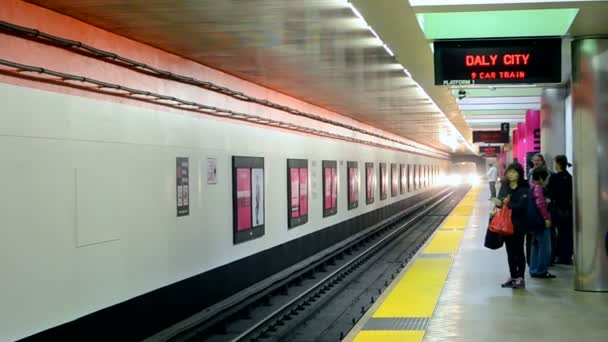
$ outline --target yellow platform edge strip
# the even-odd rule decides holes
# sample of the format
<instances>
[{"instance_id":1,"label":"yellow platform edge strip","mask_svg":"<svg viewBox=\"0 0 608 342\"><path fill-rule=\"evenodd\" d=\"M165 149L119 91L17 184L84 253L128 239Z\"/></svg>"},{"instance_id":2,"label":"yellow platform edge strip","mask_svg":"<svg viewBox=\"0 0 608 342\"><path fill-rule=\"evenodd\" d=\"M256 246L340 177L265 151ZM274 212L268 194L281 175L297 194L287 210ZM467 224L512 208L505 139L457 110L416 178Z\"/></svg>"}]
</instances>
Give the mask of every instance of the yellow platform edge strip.
<instances>
[{"instance_id":1,"label":"yellow platform edge strip","mask_svg":"<svg viewBox=\"0 0 608 342\"><path fill-rule=\"evenodd\" d=\"M459 228L463 229L468 226L469 216L452 216L450 215L443 223L440 228L450 228L448 229Z\"/></svg>"},{"instance_id":2,"label":"yellow platform edge strip","mask_svg":"<svg viewBox=\"0 0 608 342\"><path fill-rule=\"evenodd\" d=\"M422 258L415 259L413 264L377 310L373 314L373 318L431 317L438 301L452 264L452 258ZM423 342L425 330L362 330L356 336L353 342L369 342L373 341L390 342ZM443 231L439 230L424 250L422 254L454 254L460 245L464 234L463 230L451 231ZM474 187L460 202L444 222L440 228L466 228L478 193Z\"/></svg>"},{"instance_id":3,"label":"yellow platform edge strip","mask_svg":"<svg viewBox=\"0 0 608 342\"><path fill-rule=\"evenodd\" d=\"M353 342L422 342L425 332L426 331L420 330L365 330L359 332L355 338Z\"/></svg>"},{"instance_id":4,"label":"yellow platform edge strip","mask_svg":"<svg viewBox=\"0 0 608 342\"><path fill-rule=\"evenodd\" d=\"M453 259L449 258L420 258L415 260L413 264L386 298L380 307L374 313L372 317L377 318L418 317L431 317L447 276Z\"/></svg>"},{"instance_id":5,"label":"yellow platform edge strip","mask_svg":"<svg viewBox=\"0 0 608 342\"><path fill-rule=\"evenodd\" d=\"M426 247L423 252L423 254L454 254L459 247L462 240L464 234L464 230L444 230L442 231L438 231L430 242Z\"/></svg>"}]
</instances>

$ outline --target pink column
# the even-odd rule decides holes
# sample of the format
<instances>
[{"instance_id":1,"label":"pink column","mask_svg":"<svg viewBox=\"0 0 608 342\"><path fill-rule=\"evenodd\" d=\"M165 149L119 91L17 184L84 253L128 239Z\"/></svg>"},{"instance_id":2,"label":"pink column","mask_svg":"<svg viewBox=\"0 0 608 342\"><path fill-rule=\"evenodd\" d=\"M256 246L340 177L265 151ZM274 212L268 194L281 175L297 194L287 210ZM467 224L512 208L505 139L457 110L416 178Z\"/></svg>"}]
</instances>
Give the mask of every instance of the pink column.
<instances>
[{"instance_id":1,"label":"pink column","mask_svg":"<svg viewBox=\"0 0 608 342\"><path fill-rule=\"evenodd\" d=\"M514 162L516 158L517 160L518 158L518 152L519 144L518 131L516 128L514 131L513 129L512 144L512 158Z\"/></svg>"},{"instance_id":2,"label":"pink column","mask_svg":"<svg viewBox=\"0 0 608 342\"><path fill-rule=\"evenodd\" d=\"M528 110L526 113L525 126L526 124L526 140L527 152L531 152L540 153L541 149L541 140L540 117L540 110Z\"/></svg>"},{"instance_id":3,"label":"pink column","mask_svg":"<svg viewBox=\"0 0 608 342\"><path fill-rule=\"evenodd\" d=\"M526 131L526 160L536 153L540 153L541 147L541 142L540 137L541 133L540 124L540 110L527 110L526 115L526 125L525 123ZM528 171L527 164L526 164L526 175Z\"/></svg>"},{"instance_id":4,"label":"pink column","mask_svg":"<svg viewBox=\"0 0 608 342\"><path fill-rule=\"evenodd\" d=\"M520 164L525 167L525 157L527 149L526 132L526 127L525 123L518 123L517 127L518 133L518 153L517 157Z\"/></svg>"}]
</instances>

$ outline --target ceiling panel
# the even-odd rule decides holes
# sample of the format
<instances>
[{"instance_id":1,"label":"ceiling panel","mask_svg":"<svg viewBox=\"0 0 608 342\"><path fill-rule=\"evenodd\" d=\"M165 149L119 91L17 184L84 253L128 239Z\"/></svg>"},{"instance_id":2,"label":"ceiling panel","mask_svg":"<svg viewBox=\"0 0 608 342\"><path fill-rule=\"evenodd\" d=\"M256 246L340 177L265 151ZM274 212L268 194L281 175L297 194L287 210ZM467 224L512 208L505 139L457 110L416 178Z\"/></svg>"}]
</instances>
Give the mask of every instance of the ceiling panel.
<instances>
[{"instance_id":1,"label":"ceiling panel","mask_svg":"<svg viewBox=\"0 0 608 342\"><path fill-rule=\"evenodd\" d=\"M471 105L494 104L533 104L540 105L540 97L536 96L523 96L519 97L466 97L458 101L459 105Z\"/></svg>"},{"instance_id":2,"label":"ceiling panel","mask_svg":"<svg viewBox=\"0 0 608 342\"><path fill-rule=\"evenodd\" d=\"M584 36L604 35L608 34L608 25L606 25L606 19L608 16L608 1L594 0L589 0L567 1L561 0L545 1L513 0L505 1L495 0L475 1L471 0L467 1L451 0L410 0L410 3L414 3L414 8L417 13L443 13L466 12L505 11L528 10L578 9L578 13L567 31L564 35L575 37ZM530 25L518 19L514 22L488 23L488 29L499 26L505 31L511 29L506 26ZM553 22L542 22L541 24L549 26L554 26ZM482 27L479 32L482 33L486 28Z\"/></svg>"},{"instance_id":3,"label":"ceiling panel","mask_svg":"<svg viewBox=\"0 0 608 342\"><path fill-rule=\"evenodd\" d=\"M554 36L565 36L578 12L578 8L561 8L557 9L543 9L496 11L453 12L435 13L417 13L418 20L427 38L431 40L453 39L490 38L523 37Z\"/></svg>"},{"instance_id":4,"label":"ceiling panel","mask_svg":"<svg viewBox=\"0 0 608 342\"><path fill-rule=\"evenodd\" d=\"M480 104L468 104L460 105L461 110L466 111L480 111L503 110L521 110L536 109L540 109L540 101L536 103L502 103Z\"/></svg>"},{"instance_id":5,"label":"ceiling panel","mask_svg":"<svg viewBox=\"0 0 608 342\"><path fill-rule=\"evenodd\" d=\"M393 51L387 50L366 26L366 22L355 15L345 0L221 0L178 1L168 0L133 1L129 0L30 0L28 1L74 17L102 28L196 61L239 77L284 93L405 137L445 151L451 150L443 143L446 134L457 132L470 140L471 133L448 89L436 89L426 80L432 78L432 56L425 38L419 28L413 11L406 2L386 1L380 2L389 7L378 8L378 1L355 1L363 7L362 13ZM423 49L411 44L405 49L395 42L384 38L391 35L380 23L390 16L396 17L392 30L401 37L416 41ZM409 78L400 65L405 65L415 79ZM425 61L420 66L417 60ZM430 115L434 121L428 121Z\"/></svg>"},{"instance_id":6,"label":"ceiling panel","mask_svg":"<svg viewBox=\"0 0 608 342\"><path fill-rule=\"evenodd\" d=\"M456 88L452 89L453 96L457 96L461 89L466 91L468 96L475 97L503 97L524 96L541 96L542 92L542 87L502 87L498 88L494 87L478 87L476 88Z\"/></svg>"},{"instance_id":7,"label":"ceiling panel","mask_svg":"<svg viewBox=\"0 0 608 342\"><path fill-rule=\"evenodd\" d=\"M525 110L515 110L499 109L497 110L475 111L464 111L463 113L466 117L470 116L479 115L512 115L525 114Z\"/></svg>"}]
</instances>

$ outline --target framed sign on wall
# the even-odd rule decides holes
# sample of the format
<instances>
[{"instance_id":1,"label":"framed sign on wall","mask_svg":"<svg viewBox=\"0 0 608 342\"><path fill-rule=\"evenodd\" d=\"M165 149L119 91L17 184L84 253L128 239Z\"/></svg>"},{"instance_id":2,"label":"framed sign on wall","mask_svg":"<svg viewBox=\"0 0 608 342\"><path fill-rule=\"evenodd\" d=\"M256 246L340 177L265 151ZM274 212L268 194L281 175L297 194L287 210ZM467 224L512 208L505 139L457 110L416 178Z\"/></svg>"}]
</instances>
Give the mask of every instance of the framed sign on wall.
<instances>
[{"instance_id":1,"label":"framed sign on wall","mask_svg":"<svg viewBox=\"0 0 608 342\"><path fill-rule=\"evenodd\" d=\"M323 217L331 216L337 213L338 176L337 167L337 161L322 161L323 187L324 191L323 202Z\"/></svg>"},{"instance_id":2,"label":"framed sign on wall","mask_svg":"<svg viewBox=\"0 0 608 342\"><path fill-rule=\"evenodd\" d=\"M366 204L370 204L374 203L375 197L375 192L376 184L375 182L376 178L374 174L374 163L368 162L366 163L365 163L366 185Z\"/></svg>"},{"instance_id":3,"label":"framed sign on wall","mask_svg":"<svg viewBox=\"0 0 608 342\"><path fill-rule=\"evenodd\" d=\"M357 162L347 162L348 186L348 210L358 208L359 188L359 181L360 183L358 164Z\"/></svg>"},{"instance_id":4,"label":"framed sign on wall","mask_svg":"<svg viewBox=\"0 0 608 342\"><path fill-rule=\"evenodd\" d=\"M265 231L265 214L264 210L265 206L264 177L264 158L260 157L246 157L232 156L233 199L233 214L234 244L257 238L264 235Z\"/></svg>"},{"instance_id":5,"label":"framed sign on wall","mask_svg":"<svg viewBox=\"0 0 608 342\"><path fill-rule=\"evenodd\" d=\"M288 212L288 228L293 228L306 223L308 220L308 160L302 159L287 159L287 173L288 185L287 190Z\"/></svg>"}]
</instances>

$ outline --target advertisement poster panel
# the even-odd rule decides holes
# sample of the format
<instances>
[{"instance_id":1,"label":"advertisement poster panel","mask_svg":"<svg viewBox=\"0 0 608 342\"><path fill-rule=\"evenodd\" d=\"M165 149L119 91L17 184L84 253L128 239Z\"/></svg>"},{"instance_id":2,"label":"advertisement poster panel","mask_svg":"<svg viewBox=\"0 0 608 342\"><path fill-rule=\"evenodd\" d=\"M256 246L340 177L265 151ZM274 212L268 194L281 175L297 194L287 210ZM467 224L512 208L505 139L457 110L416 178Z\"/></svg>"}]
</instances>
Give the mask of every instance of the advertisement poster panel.
<instances>
[{"instance_id":1,"label":"advertisement poster panel","mask_svg":"<svg viewBox=\"0 0 608 342\"><path fill-rule=\"evenodd\" d=\"M300 198L299 200L300 216L308 215L308 168L299 168L299 182L300 188L299 192Z\"/></svg>"},{"instance_id":2,"label":"advertisement poster panel","mask_svg":"<svg viewBox=\"0 0 608 342\"><path fill-rule=\"evenodd\" d=\"M366 163L365 165L366 183L366 204L370 204L374 202L374 192L375 188L374 183L375 179L374 174L374 170L373 163Z\"/></svg>"},{"instance_id":3,"label":"advertisement poster panel","mask_svg":"<svg viewBox=\"0 0 608 342\"><path fill-rule=\"evenodd\" d=\"M189 215L189 159L186 157L176 157L176 197L177 215L178 217L185 216Z\"/></svg>"},{"instance_id":4,"label":"advertisement poster panel","mask_svg":"<svg viewBox=\"0 0 608 342\"><path fill-rule=\"evenodd\" d=\"M388 177L386 165L385 163L380 163L379 166L379 171L380 191L380 200L383 200L387 198L388 182Z\"/></svg>"},{"instance_id":5,"label":"advertisement poster panel","mask_svg":"<svg viewBox=\"0 0 608 342\"><path fill-rule=\"evenodd\" d=\"M348 208L353 209L358 207L359 189L359 177L358 166L357 162L347 162L348 174Z\"/></svg>"},{"instance_id":6,"label":"advertisement poster panel","mask_svg":"<svg viewBox=\"0 0 608 342\"><path fill-rule=\"evenodd\" d=\"M252 212L252 226L256 227L264 224L264 170L260 168L253 168L252 171L252 190L253 192L251 196L252 202L251 208Z\"/></svg>"},{"instance_id":7,"label":"advertisement poster panel","mask_svg":"<svg viewBox=\"0 0 608 342\"><path fill-rule=\"evenodd\" d=\"M323 179L323 216L325 217L333 215L337 213L337 199L338 185L337 176L338 178L337 169L337 161L322 161Z\"/></svg>"},{"instance_id":8,"label":"advertisement poster panel","mask_svg":"<svg viewBox=\"0 0 608 342\"><path fill-rule=\"evenodd\" d=\"M337 168L333 167L332 169L331 167L331 208L333 209L337 208Z\"/></svg>"},{"instance_id":9,"label":"advertisement poster panel","mask_svg":"<svg viewBox=\"0 0 608 342\"><path fill-rule=\"evenodd\" d=\"M300 216L300 170L296 168L292 168L290 171L291 197L290 195L291 213L291 217L296 218Z\"/></svg>"},{"instance_id":10,"label":"advertisement poster panel","mask_svg":"<svg viewBox=\"0 0 608 342\"><path fill-rule=\"evenodd\" d=\"M396 164L391 164L391 197L395 197L398 193L399 177L397 166Z\"/></svg>"},{"instance_id":11,"label":"advertisement poster panel","mask_svg":"<svg viewBox=\"0 0 608 342\"><path fill-rule=\"evenodd\" d=\"M238 168L236 172L237 184L237 192L236 196L237 206L237 230L240 231L248 229L252 227L251 200L251 169L247 168Z\"/></svg>"},{"instance_id":12,"label":"advertisement poster panel","mask_svg":"<svg viewBox=\"0 0 608 342\"><path fill-rule=\"evenodd\" d=\"M332 207L332 168L324 168L324 201L324 208L327 209L331 209Z\"/></svg>"}]
</instances>

